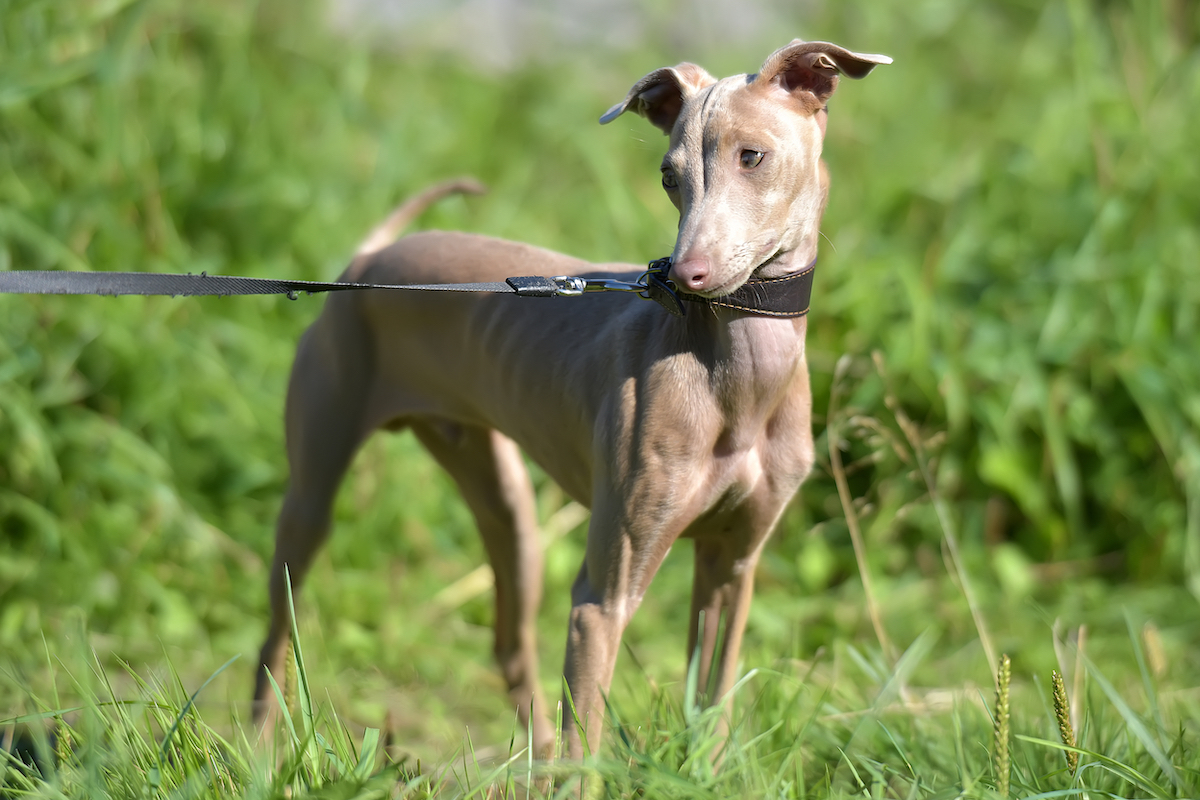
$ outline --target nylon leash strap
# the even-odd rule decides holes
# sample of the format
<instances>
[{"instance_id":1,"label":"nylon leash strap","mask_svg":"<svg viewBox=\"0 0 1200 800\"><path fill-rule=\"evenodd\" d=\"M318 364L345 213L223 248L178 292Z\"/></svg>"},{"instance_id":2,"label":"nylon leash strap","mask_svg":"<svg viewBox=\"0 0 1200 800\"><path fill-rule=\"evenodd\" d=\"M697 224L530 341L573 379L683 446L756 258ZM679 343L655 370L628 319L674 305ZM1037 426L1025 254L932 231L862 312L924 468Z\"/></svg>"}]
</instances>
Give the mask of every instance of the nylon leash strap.
<instances>
[{"instance_id":1,"label":"nylon leash strap","mask_svg":"<svg viewBox=\"0 0 1200 800\"><path fill-rule=\"evenodd\" d=\"M175 274L119 272L11 271L0 273L0 293L26 294L126 296L174 296L286 295L293 298L301 292L311 294L340 291L376 289L511 293L534 296L554 296L558 291L553 279L541 277L509 279L517 285L506 282L451 284L388 285L342 282L286 280L201 274Z\"/></svg>"},{"instance_id":2,"label":"nylon leash strap","mask_svg":"<svg viewBox=\"0 0 1200 800\"><path fill-rule=\"evenodd\" d=\"M635 281L606 278L523 276L507 278L504 282L425 284L380 284L291 280L214 275L129 272L0 271L0 293L23 294L190 297L195 296L284 295L294 300L299 293L312 294L343 291L388 290L495 293L537 297L575 296L596 292L629 292L656 302L674 316L685 316L684 301L734 309L761 316L802 317L808 310L815 260L799 273L775 279L752 278L729 295L713 299L679 292L667 277L671 262L668 257L651 262L648 269Z\"/></svg>"}]
</instances>

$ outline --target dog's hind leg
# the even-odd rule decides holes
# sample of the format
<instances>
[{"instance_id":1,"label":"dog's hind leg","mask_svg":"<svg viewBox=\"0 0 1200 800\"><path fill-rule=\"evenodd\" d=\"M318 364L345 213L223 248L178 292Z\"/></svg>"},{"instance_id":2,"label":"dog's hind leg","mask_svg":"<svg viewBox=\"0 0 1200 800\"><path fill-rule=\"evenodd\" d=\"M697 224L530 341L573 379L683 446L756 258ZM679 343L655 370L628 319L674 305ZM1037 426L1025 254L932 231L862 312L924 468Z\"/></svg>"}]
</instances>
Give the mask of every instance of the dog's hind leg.
<instances>
[{"instance_id":1,"label":"dog's hind leg","mask_svg":"<svg viewBox=\"0 0 1200 800\"><path fill-rule=\"evenodd\" d=\"M455 481L475 518L495 575L495 656L522 724L532 728L531 745L539 757L550 757L555 732L548 720L545 702L537 697L536 617L542 594L543 565L532 486L520 452L515 443L495 430L442 422L413 420L410 425L418 438Z\"/></svg>"},{"instance_id":2,"label":"dog's hind leg","mask_svg":"<svg viewBox=\"0 0 1200 800\"><path fill-rule=\"evenodd\" d=\"M299 586L330 529L336 492L359 446L369 433L363 408L366 395L362 381L365 353L349 351L329 358L328 319L323 317L303 337L292 371L287 400L286 417L287 450L290 473L288 486L276 527L275 551L269 577L270 625L260 656L254 696L253 719L258 726L278 710L268 672L282 685L290 638L290 613L287 584L289 578L294 589Z\"/></svg>"}]
</instances>

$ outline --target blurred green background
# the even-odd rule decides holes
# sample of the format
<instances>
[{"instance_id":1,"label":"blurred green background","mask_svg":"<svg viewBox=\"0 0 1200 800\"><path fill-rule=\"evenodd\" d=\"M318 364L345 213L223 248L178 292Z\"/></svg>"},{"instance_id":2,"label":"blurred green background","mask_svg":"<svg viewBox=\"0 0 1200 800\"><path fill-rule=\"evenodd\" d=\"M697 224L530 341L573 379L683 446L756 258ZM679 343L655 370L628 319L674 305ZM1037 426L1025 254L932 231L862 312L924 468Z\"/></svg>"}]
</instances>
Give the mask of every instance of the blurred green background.
<instances>
[{"instance_id":1,"label":"blurred green background","mask_svg":"<svg viewBox=\"0 0 1200 800\"><path fill-rule=\"evenodd\" d=\"M962 595L943 563L943 536L955 533L993 635L1022 664L1048 664L1052 622L1118 634L1110 653L1097 635L1093 658L1127 659L1126 621L1152 622L1178 687L1200 684L1200 280L1200 6L1188 0L817 2L773 9L737 32L683 3L660 1L608 18L491 57L473 40L422 34L448 25L434 10L397 31L316 2L9 0L0 5L0 269L143 270L332 280L362 235L403 197L439 179L470 173L492 187L488 197L444 201L420 222L534 242L590 259L643 262L670 252L676 219L656 176L665 139L632 115L602 129L595 121L641 74L690 59L717 75L751 71L795 35L891 55L896 63L837 90L825 150L834 180L808 335L820 463L769 546L747 638L746 664L812 657L823 648L877 648L828 459L827 424L835 423L889 636L903 646L931 628L941 636L926 682L990 681ZM0 321L0 717L47 687L63 654L92 648L102 665L156 671L168 660L197 684L235 652L247 655L219 697L244 703L265 618L265 570L285 475L280 417L291 353L322 300L1 297ZM408 436L376 436L361 453L339 501L336 532L301 596L317 671L351 718L376 724L389 711L398 727L435 753L470 723L503 740L511 723L490 658L490 595L472 522L446 479ZM690 562L681 544L631 628L616 690L639 676L681 678ZM583 525L556 488L539 477L539 500L549 531L542 681L555 696L569 586L581 557ZM928 482L899 420L912 419ZM843 357L835 417L828 416L836 366Z\"/></svg>"}]
</instances>

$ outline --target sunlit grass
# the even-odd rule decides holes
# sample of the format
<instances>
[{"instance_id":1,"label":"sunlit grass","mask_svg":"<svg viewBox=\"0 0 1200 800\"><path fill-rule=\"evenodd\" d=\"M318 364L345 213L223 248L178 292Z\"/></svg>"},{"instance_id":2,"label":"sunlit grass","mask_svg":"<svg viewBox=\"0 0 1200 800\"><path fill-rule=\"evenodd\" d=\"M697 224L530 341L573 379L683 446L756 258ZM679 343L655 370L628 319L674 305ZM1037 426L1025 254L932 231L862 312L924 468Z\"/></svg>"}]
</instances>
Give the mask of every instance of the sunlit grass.
<instances>
[{"instance_id":1,"label":"sunlit grass","mask_svg":"<svg viewBox=\"0 0 1200 800\"><path fill-rule=\"evenodd\" d=\"M78 704L67 708L30 696L38 711L0 722L9 756L0 751L0 787L20 797L162 796L167 797L474 797L564 796L583 777L610 797L836 797L861 795L900 797L1069 795L1089 792L1112 797L1190 798L1200 787L1200 750L1195 724L1198 700L1163 702L1155 696L1156 678L1146 674L1150 705L1138 713L1114 690L1105 672L1077 650L1075 685L1087 687L1073 703L1081 721L1079 740L1064 744L1045 677L1025 673L1004 690L1005 722L1003 740L983 691L928 689L911 681L932 654L933 635L919 637L889 672L872 653L857 653L863 670L845 670L825 662L787 662L751 671L738 683L728 704L707 709L680 703L681 693L670 687L641 686L631 714L625 703L610 703L611 744L584 765L535 761L521 746L522 731L512 729L505 744L481 748L467 735L442 764L399 757L390 732L373 727L354 735L329 704L319 699L297 648L295 687L278 687L279 698L292 697L290 712L266 739L236 717L213 726L194 702L213 678L191 692L173 670L163 681L147 681L130 672L135 690L118 693L103 666L83 653L53 673ZM1141 652L1136 637L1126 644ZM731 720L726 734L721 715Z\"/></svg>"}]
</instances>

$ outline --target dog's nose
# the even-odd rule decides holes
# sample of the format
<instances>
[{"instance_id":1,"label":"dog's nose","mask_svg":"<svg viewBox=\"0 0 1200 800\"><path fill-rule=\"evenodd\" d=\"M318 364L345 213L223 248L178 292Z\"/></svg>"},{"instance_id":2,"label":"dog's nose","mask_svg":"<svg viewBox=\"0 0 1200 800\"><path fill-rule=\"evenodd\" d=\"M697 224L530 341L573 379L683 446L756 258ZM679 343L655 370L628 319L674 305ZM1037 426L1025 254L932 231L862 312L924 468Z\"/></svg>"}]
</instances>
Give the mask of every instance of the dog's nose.
<instances>
[{"instance_id":1,"label":"dog's nose","mask_svg":"<svg viewBox=\"0 0 1200 800\"><path fill-rule=\"evenodd\" d=\"M708 286L710 272L710 266L707 260L702 257L689 257L673 263L668 273L669 279L674 282L678 289L688 292L700 292Z\"/></svg>"}]
</instances>

